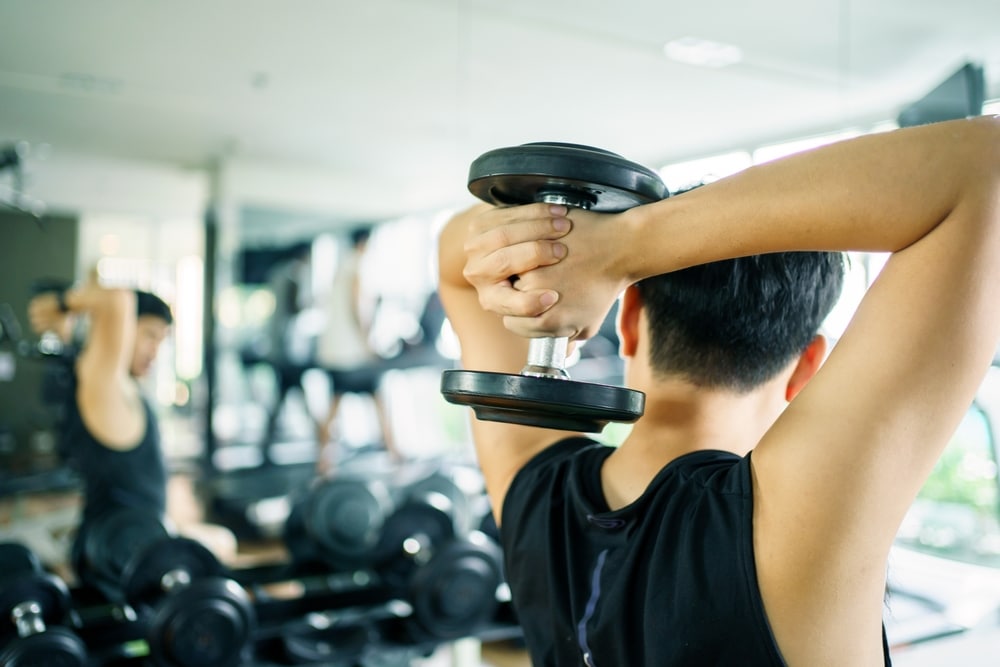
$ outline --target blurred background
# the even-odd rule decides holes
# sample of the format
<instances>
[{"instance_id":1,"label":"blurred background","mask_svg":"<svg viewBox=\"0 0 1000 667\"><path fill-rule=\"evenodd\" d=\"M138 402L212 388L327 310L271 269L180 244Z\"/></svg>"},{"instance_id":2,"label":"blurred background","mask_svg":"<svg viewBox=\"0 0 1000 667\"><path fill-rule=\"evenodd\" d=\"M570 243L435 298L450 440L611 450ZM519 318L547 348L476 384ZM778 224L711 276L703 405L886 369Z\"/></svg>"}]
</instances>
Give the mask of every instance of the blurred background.
<instances>
[{"instance_id":1,"label":"blurred background","mask_svg":"<svg viewBox=\"0 0 1000 667\"><path fill-rule=\"evenodd\" d=\"M347 452L391 448L407 460L446 460L474 467L465 410L444 402L437 390L441 371L454 365L457 351L435 297L435 235L449 214L474 202L465 185L470 162L486 150L535 141L562 141L602 147L659 171L671 191L717 179L757 163L852 136L1000 110L1000 3L990 0L927 2L836 0L821 2L700 3L437 0L173 2L35 0L29 3L0 2L0 302L5 309L0 347L0 533L30 543L50 564L60 563L77 517L78 479L58 454L52 396L54 371L25 325L31 285L40 279L85 280L155 291L169 302L177 319L146 388L155 401L171 472L171 512L226 527L238 540L234 564L283 556L273 548L289 515L293 491L316 478L317 432L336 392L323 368L324 334L338 317L329 307L346 267L356 272L378 394L346 392L330 434ZM990 664L985 646L1000 638L1000 483L994 425L1000 400L992 375L903 528L893 560L887 622L898 665L941 665L945 655L969 665ZM885 258L856 255L843 299L826 325L835 340ZM612 326L577 358L573 377L615 382L619 372ZM370 237L356 256L351 236L361 229ZM612 426L602 437L614 443L626 430Z\"/></svg>"}]
</instances>

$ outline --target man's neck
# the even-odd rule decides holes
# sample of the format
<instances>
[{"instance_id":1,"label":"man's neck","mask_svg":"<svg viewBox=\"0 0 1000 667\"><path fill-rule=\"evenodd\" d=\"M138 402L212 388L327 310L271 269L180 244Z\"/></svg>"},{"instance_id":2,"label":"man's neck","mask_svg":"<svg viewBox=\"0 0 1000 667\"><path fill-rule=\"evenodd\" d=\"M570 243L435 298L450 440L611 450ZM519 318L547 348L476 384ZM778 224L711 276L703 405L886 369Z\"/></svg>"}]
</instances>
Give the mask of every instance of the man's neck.
<instances>
[{"instance_id":1,"label":"man's neck","mask_svg":"<svg viewBox=\"0 0 1000 667\"><path fill-rule=\"evenodd\" d=\"M699 388L681 381L666 381L647 387L644 416L635 424L626 440L609 458L602 471L602 478L606 499L613 510L628 504L639 497L658 472L672 460L694 451L721 450L744 456L754 447L779 414L784 404L773 387L766 386L747 394L720 390Z\"/></svg>"}]
</instances>

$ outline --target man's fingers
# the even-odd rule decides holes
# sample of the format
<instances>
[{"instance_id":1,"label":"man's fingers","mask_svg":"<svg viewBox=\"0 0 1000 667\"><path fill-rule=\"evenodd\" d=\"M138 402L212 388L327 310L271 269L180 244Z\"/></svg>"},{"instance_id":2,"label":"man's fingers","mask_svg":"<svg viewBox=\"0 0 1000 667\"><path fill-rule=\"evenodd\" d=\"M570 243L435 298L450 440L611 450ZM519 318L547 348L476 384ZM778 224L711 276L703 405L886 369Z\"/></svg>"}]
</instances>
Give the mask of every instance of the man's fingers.
<instances>
[{"instance_id":1,"label":"man's fingers","mask_svg":"<svg viewBox=\"0 0 1000 667\"><path fill-rule=\"evenodd\" d=\"M557 219L565 220L569 212L566 206L537 203L511 207L498 207L489 209L471 221L469 227L470 236L477 236L485 234L496 228L517 224L526 221L533 221L548 224Z\"/></svg>"},{"instance_id":2,"label":"man's fingers","mask_svg":"<svg viewBox=\"0 0 1000 667\"><path fill-rule=\"evenodd\" d=\"M568 218L546 218L520 220L481 231L470 235L465 245L465 252L470 255L487 254L511 246L536 241L554 240L560 238L569 232L572 226Z\"/></svg>"},{"instance_id":3,"label":"man's fingers","mask_svg":"<svg viewBox=\"0 0 1000 667\"><path fill-rule=\"evenodd\" d=\"M521 291L511 286L508 282L504 281L491 288L479 290L479 300L482 308L503 316L512 316L520 318L534 318L544 313L558 302L559 294L552 290L543 290Z\"/></svg>"},{"instance_id":4,"label":"man's fingers","mask_svg":"<svg viewBox=\"0 0 1000 667\"><path fill-rule=\"evenodd\" d=\"M491 284L515 275L522 274L537 268L557 263L567 254L567 248L563 243L556 241L529 241L501 248L483 256L476 257L472 256L464 268L464 276L470 284L479 287L484 284Z\"/></svg>"}]
</instances>

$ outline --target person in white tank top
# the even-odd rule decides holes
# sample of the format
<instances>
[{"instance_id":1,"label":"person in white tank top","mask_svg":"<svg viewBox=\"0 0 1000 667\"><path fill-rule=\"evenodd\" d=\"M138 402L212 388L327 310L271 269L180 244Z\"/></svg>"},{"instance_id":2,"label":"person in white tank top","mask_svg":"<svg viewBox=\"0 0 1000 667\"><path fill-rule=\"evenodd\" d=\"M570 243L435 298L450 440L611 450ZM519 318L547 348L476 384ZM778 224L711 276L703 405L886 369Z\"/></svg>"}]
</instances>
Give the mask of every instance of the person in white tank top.
<instances>
[{"instance_id":1,"label":"person in white tank top","mask_svg":"<svg viewBox=\"0 0 1000 667\"><path fill-rule=\"evenodd\" d=\"M335 440L333 429L342 398L346 393L367 394L373 398L383 442L389 452L396 456L387 410L378 388L382 373L377 366L378 358L369 345L369 332L374 308L365 302L361 288L360 268L371 230L366 227L352 230L350 234L351 248L339 261L332 285L323 302L325 322L317 341L316 364L328 373L331 391L331 400L327 414L318 420L316 430L317 446L317 470L321 475L330 471L336 458L336 452L329 449L331 440Z\"/></svg>"}]
</instances>

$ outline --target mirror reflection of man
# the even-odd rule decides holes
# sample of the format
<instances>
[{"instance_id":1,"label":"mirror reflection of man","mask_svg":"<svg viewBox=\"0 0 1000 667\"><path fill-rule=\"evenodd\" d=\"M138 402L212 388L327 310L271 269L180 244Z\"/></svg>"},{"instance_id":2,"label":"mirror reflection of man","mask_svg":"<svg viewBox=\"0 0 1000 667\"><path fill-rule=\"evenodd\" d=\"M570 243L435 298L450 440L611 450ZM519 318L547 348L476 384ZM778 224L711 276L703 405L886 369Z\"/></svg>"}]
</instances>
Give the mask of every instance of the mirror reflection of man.
<instances>
[{"instance_id":1,"label":"mirror reflection of man","mask_svg":"<svg viewBox=\"0 0 1000 667\"><path fill-rule=\"evenodd\" d=\"M87 528L99 516L122 507L146 509L162 518L166 511L167 473L156 416L152 404L142 393L138 380L149 373L173 321L170 307L153 293L124 289L109 289L92 282L62 291L42 293L29 303L29 320L35 333L68 331L71 318L87 317L87 337L74 364L73 381L69 390L59 436L62 448L80 474L84 487L82 519L73 548L75 556L79 554Z\"/></svg>"}]
</instances>

